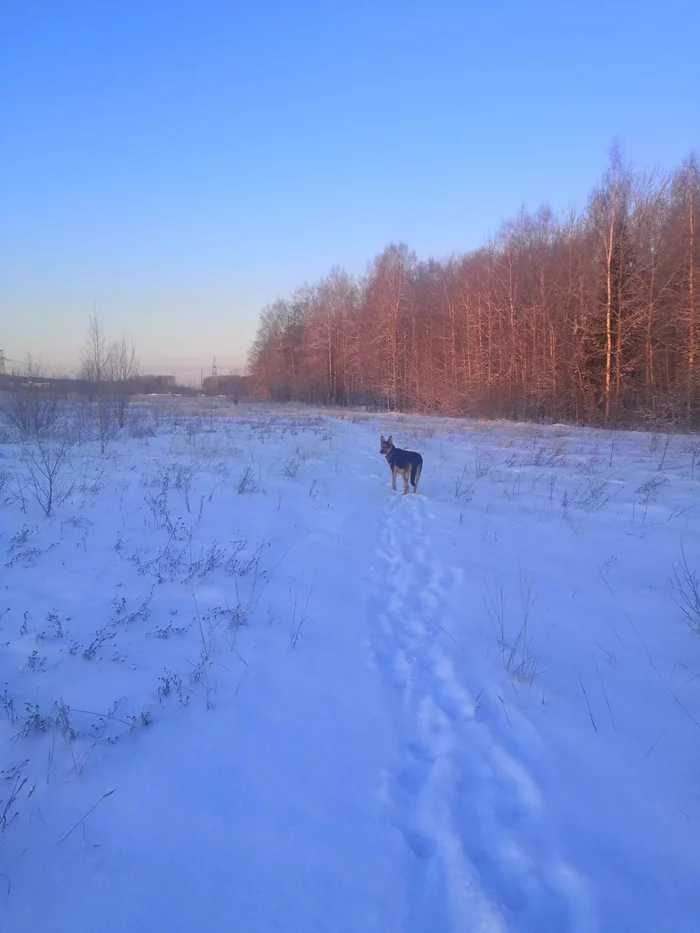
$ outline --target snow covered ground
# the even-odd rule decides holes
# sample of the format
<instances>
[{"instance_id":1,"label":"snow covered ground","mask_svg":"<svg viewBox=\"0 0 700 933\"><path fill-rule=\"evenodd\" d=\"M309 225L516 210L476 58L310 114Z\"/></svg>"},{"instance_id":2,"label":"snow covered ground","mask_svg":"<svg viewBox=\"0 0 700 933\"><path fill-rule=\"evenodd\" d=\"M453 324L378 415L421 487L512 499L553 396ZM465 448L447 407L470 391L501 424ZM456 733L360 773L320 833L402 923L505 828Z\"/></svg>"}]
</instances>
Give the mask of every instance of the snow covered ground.
<instances>
[{"instance_id":1,"label":"snow covered ground","mask_svg":"<svg viewBox=\"0 0 700 933\"><path fill-rule=\"evenodd\" d=\"M652 931L695 932L700 922L700 639L682 610L700 568L700 444L697 438L362 414L338 415L288 408L154 400L137 408L130 435L110 442L103 457L94 442L73 445L57 480L67 494L46 518L31 490L29 464L8 434L0 447L0 928L5 933L237 930L440 933L444 931ZM379 450L380 432L423 454L425 463L418 495L395 494Z\"/></svg>"}]
</instances>

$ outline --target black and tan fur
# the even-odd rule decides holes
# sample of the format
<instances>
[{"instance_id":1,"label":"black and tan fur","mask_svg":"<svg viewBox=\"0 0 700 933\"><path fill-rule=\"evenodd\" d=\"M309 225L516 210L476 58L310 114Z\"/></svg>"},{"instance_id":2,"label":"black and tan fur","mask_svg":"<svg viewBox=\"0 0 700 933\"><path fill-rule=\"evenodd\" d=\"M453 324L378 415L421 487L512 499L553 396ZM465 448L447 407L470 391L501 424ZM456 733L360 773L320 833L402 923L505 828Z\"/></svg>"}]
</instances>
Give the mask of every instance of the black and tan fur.
<instances>
[{"instance_id":1,"label":"black and tan fur","mask_svg":"<svg viewBox=\"0 0 700 933\"><path fill-rule=\"evenodd\" d=\"M415 493L417 489L417 485L421 475L423 460L422 456L416 452L400 449L394 446L391 434L386 441L382 434L380 442L380 453L386 458L392 473L392 488L396 491L396 478L398 473L403 476L404 487L403 494L407 493L409 489L409 479Z\"/></svg>"}]
</instances>

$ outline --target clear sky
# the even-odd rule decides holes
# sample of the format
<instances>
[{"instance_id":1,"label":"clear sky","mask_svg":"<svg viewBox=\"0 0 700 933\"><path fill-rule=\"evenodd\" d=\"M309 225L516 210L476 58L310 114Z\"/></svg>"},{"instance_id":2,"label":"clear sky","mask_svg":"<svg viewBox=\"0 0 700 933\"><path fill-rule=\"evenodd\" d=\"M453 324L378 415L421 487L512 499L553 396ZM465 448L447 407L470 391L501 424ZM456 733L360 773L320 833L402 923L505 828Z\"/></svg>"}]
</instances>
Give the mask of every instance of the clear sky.
<instances>
[{"instance_id":1,"label":"clear sky","mask_svg":"<svg viewBox=\"0 0 700 933\"><path fill-rule=\"evenodd\" d=\"M690 0L589 2L401 0L194 2L179 0L0 0L0 348L20 361L28 350L51 367L75 368L93 307L97 307L109 336L131 336L144 369L192 374L216 355L220 370L244 361L261 307L339 264L356 273L391 240L403 240L423 257L473 249L524 205L581 206L605 166L609 147L617 136L638 167L672 167L700 145L699 3Z\"/></svg>"}]
</instances>

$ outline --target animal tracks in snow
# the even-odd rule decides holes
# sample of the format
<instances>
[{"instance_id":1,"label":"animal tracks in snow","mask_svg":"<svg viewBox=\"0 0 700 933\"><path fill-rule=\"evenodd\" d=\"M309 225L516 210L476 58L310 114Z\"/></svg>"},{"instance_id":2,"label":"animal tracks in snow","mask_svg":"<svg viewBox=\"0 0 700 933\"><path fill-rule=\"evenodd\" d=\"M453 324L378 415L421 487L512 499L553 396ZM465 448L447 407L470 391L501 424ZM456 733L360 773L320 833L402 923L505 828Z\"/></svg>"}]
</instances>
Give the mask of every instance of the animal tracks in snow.
<instances>
[{"instance_id":1,"label":"animal tracks in snow","mask_svg":"<svg viewBox=\"0 0 700 933\"><path fill-rule=\"evenodd\" d=\"M409 872L405 929L409 931L473 931L483 933L513 930L555 932L593 930L584 884L558 854L546 817L546 806L536 782L502 730L501 722L469 690L470 653L449 641L443 623L462 576L459 568L440 566L433 558L426 530L430 517L424 498L389 499L375 563L376 585L368 606L374 658L385 679L394 711L401 753L393 773L384 776L384 797L392 820L406 843Z\"/></svg>"}]
</instances>

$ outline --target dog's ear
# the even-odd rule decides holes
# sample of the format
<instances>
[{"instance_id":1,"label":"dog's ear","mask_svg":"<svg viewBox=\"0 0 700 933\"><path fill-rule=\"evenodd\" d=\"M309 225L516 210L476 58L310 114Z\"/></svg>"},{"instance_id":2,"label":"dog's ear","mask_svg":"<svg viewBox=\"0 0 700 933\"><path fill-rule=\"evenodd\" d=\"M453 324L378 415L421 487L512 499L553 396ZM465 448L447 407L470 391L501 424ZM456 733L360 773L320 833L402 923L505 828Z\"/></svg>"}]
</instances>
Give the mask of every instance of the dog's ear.
<instances>
[{"instance_id":1,"label":"dog's ear","mask_svg":"<svg viewBox=\"0 0 700 933\"><path fill-rule=\"evenodd\" d=\"M390 435L387 440L387 443L392 443L392 436Z\"/></svg>"},{"instance_id":2,"label":"dog's ear","mask_svg":"<svg viewBox=\"0 0 700 933\"><path fill-rule=\"evenodd\" d=\"M385 443L385 439L383 435L381 435L381 443Z\"/></svg>"}]
</instances>

